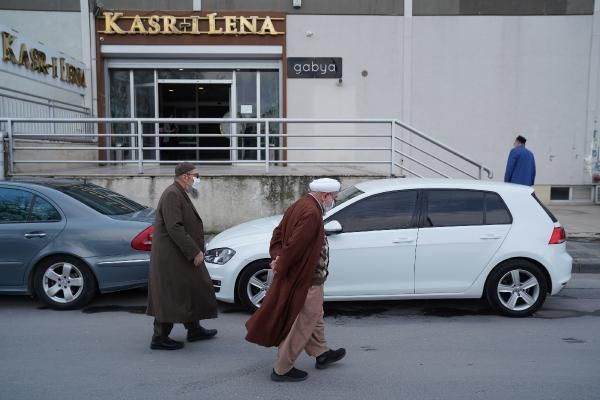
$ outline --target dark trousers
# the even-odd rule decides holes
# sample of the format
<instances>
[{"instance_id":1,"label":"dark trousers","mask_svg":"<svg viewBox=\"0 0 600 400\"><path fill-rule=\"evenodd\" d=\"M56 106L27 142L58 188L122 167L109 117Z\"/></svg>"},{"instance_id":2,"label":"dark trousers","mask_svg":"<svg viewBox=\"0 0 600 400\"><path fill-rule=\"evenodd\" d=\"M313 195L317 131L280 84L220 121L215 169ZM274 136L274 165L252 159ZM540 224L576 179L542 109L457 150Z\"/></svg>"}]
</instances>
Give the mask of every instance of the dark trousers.
<instances>
[{"instance_id":1,"label":"dark trousers","mask_svg":"<svg viewBox=\"0 0 600 400\"><path fill-rule=\"evenodd\" d=\"M160 322L155 319L154 322L154 333L153 338L159 338L166 339L172 331L174 324L169 322ZM198 320L193 322L188 322L183 324L186 330L190 331L201 328Z\"/></svg>"}]
</instances>

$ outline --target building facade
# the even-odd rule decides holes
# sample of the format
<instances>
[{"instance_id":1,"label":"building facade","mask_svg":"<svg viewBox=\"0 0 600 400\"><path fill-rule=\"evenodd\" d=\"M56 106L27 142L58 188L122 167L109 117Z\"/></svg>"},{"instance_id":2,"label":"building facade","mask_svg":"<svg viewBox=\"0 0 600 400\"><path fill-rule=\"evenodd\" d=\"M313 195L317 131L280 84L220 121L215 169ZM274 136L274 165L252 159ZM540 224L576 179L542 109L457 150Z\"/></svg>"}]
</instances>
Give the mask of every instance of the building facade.
<instances>
[{"instance_id":1,"label":"building facade","mask_svg":"<svg viewBox=\"0 0 600 400\"><path fill-rule=\"evenodd\" d=\"M537 180L543 197L554 200L592 201L594 176L600 177L598 119L600 115L600 11L594 0L525 0L521 1L445 0L318 1L302 0L139 0L67 1L5 0L0 6L0 25L64 53L84 74L85 85L70 91L0 69L0 87L5 95L18 90L24 100L41 100L25 93L59 101L69 111L101 117L182 118L263 117L316 118L395 118L492 167L496 179L502 179L507 156L516 135L524 135L537 160ZM144 160L163 162L180 158L236 163L261 159L261 153L243 148L257 146L251 137L265 127L255 124L212 124L176 125L148 123L142 129L157 136L144 138ZM285 132L299 135L286 141L289 146L305 147L335 145L335 138L318 141L319 128L290 126ZM232 132L247 134L248 138L213 137L190 140L169 136L176 128L178 132ZM0 117L34 112L13 107L17 100L4 98ZM291 151L276 156L289 160L317 157L314 152ZM127 148L130 140L125 136L102 139L101 144ZM377 159L378 154L332 154L328 158ZM130 132L129 123L106 126L106 131L117 135ZM134 157L126 151L115 150L101 155L107 159ZM188 145L223 148L211 151L181 149ZM376 144L378 139L363 139L354 146ZM344 131L361 132L362 126L345 126ZM282 133L280 126L272 125L272 133Z\"/></svg>"}]
</instances>

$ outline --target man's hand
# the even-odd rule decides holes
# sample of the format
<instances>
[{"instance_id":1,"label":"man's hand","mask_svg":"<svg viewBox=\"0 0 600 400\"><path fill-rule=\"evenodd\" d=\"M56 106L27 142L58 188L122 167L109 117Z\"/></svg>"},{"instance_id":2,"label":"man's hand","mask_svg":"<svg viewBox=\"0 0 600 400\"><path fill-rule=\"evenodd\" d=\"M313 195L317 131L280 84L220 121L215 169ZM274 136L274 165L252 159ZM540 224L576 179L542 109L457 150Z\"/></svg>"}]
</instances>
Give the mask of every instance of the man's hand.
<instances>
[{"instance_id":1,"label":"man's hand","mask_svg":"<svg viewBox=\"0 0 600 400\"><path fill-rule=\"evenodd\" d=\"M198 267L201 266L204 260L204 254L201 250L193 260L194 266Z\"/></svg>"},{"instance_id":2,"label":"man's hand","mask_svg":"<svg viewBox=\"0 0 600 400\"><path fill-rule=\"evenodd\" d=\"M273 260L270 264L271 268L275 274L276 272L277 274L278 264L279 256L277 256L275 260Z\"/></svg>"}]
</instances>

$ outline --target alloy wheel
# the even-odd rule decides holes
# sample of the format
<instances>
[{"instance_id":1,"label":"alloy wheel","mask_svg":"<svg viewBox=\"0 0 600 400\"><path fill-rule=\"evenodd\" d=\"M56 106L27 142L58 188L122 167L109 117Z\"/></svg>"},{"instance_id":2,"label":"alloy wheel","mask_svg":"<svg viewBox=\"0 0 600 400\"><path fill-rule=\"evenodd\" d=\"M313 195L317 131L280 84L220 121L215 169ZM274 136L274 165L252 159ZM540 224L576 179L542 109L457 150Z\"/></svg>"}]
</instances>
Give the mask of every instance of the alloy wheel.
<instances>
[{"instance_id":1,"label":"alloy wheel","mask_svg":"<svg viewBox=\"0 0 600 400\"><path fill-rule=\"evenodd\" d=\"M81 270L71 263L65 262L56 263L47 268L42 279L44 293L53 301L57 303L66 304L73 302L79 298L83 291L84 285L84 279Z\"/></svg>"},{"instance_id":2,"label":"alloy wheel","mask_svg":"<svg viewBox=\"0 0 600 400\"><path fill-rule=\"evenodd\" d=\"M540 292L540 285L538 279L529 271L522 269L513 269L502 276L497 287L497 296L503 306L512 311L521 311L526 310L533 306L539 298Z\"/></svg>"},{"instance_id":3,"label":"alloy wheel","mask_svg":"<svg viewBox=\"0 0 600 400\"><path fill-rule=\"evenodd\" d=\"M263 300L266 295L271 283L271 279L272 270L268 268L257 270L248 280L247 289L247 294L248 298L256 308L259 308Z\"/></svg>"}]
</instances>

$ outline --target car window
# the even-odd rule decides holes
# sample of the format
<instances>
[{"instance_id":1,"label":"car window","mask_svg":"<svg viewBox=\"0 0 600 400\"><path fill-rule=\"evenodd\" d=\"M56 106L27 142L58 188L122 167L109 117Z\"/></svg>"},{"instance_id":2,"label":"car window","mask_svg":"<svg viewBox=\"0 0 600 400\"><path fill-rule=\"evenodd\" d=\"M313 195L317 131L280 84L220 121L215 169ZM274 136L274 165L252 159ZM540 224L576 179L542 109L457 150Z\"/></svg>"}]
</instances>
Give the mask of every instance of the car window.
<instances>
[{"instance_id":1,"label":"car window","mask_svg":"<svg viewBox=\"0 0 600 400\"><path fill-rule=\"evenodd\" d=\"M334 206L338 206L353 198L358 196L364 193L364 192L358 189L354 186L352 186L338 193L336 197Z\"/></svg>"},{"instance_id":2,"label":"car window","mask_svg":"<svg viewBox=\"0 0 600 400\"><path fill-rule=\"evenodd\" d=\"M461 190L427 190L427 203L425 217L425 227L432 227L461 226L478 225L484 224L484 192Z\"/></svg>"},{"instance_id":3,"label":"car window","mask_svg":"<svg viewBox=\"0 0 600 400\"><path fill-rule=\"evenodd\" d=\"M511 215L504 202L498 194L488 192L485 196L486 205L485 214L485 224L489 225L500 224L512 224L512 219Z\"/></svg>"},{"instance_id":4,"label":"car window","mask_svg":"<svg viewBox=\"0 0 600 400\"><path fill-rule=\"evenodd\" d=\"M61 217L59 213L50 203L38 196L35 196L28 222L47 222L60 221Z\"/></svg>"},{"instance_id":5,"label":"car window","mask_svg":"<svg viewBox=\"0 0 600 400\"><path fill-rule=\"evenodd\" d=\"M355 203L350 205L331 216L328 220L337 220L342 225L344 233L409 228L411 225L417 202L417 191L413 190L408 190L404 191L397 191L378 194L360 200Z\"/></svg>"},{"instance_id":6,"label":"car window","mask_svg":"<svg viewBox=\"0 0 600 400\"><path fill-rule=\"evenodd\" d=\"M0 188L0 223L26 222L33 197L31 193L21 190L9 188Z\"/></svg>"},{"instance_id":7,"label":"car window","mask_svg":"<svg viewBox=\"0 0 600 400\"><path fill-rule=\"evenodd\" d=\"M74 198L95 210L105 215L121 215L136 212L148 208L122 195L96 185L88 184L77 184L79 185L60 186L54 188Z\"/></svg>"}]
</instances>

